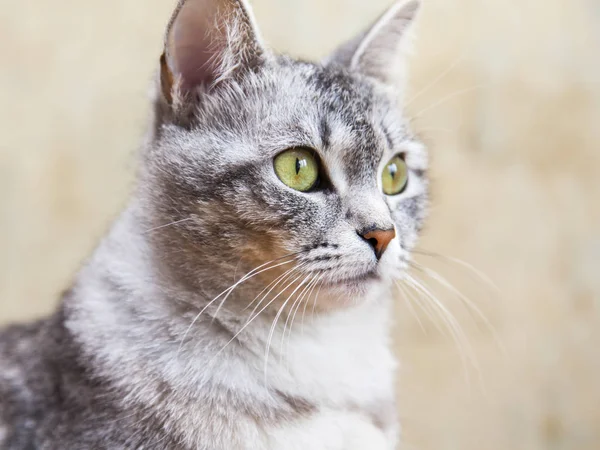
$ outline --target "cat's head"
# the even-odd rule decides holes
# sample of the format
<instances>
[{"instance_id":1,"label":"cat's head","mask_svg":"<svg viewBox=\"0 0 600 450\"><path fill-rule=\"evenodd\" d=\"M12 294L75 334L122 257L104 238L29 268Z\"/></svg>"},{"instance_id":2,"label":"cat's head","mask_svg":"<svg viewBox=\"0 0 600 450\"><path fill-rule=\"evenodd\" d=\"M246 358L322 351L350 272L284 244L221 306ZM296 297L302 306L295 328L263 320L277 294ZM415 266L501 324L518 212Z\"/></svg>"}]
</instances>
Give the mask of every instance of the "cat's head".
<instances>
[{"instance_id":1,"label":"cat's head","mask_svg":"<svg viewBox=\"0 0 600 450\"><path fill-rule=\"evenodd\" d=\"M249 7L244 0L182 0L168 28L157 93L155 125L142 170L142 194L157 232L151 234L167 271L195 290L220 282L225 288L246 274L262 286L279 279L275 292L319 286L322 292L342 294L353 302L373 285L388 285L404 270L424 216L427 192L425 149L408 128L400 106L405 82L403 52L419 3L415 0L394 4L373 26L318 65L274 54L263 44Z\"/></svg>"}]
</instances>

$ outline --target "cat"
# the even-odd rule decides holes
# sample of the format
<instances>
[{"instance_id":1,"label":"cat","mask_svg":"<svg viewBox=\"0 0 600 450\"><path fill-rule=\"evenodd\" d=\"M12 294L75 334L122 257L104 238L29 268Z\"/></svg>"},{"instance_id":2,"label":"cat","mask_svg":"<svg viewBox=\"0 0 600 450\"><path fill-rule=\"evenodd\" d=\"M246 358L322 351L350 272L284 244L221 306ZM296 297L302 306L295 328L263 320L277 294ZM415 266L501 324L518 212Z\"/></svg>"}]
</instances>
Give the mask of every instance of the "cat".
<instances>
[{"instance_id":1,"label":"cat","mask_svg":"<svg viewBox=\"0 0 600 450\"><path fill-rule=\"evenodd\" d=\"M399 1L364 32L319 63L300 61L273 52L265 46L246 0L180 0L169 24L157 76L149 133L139 157L138 179L129 203L77 275L52 316L31 324L10 326L0 332L0 448L14 450L38 449L387 450L395 448L400 437L393 391L396 362L389 345L394 283L405 271L427 212L427 149L410 130L401 108L406 79L405 54L420 4L417 0Z\"/></svg>"}]
</instances>

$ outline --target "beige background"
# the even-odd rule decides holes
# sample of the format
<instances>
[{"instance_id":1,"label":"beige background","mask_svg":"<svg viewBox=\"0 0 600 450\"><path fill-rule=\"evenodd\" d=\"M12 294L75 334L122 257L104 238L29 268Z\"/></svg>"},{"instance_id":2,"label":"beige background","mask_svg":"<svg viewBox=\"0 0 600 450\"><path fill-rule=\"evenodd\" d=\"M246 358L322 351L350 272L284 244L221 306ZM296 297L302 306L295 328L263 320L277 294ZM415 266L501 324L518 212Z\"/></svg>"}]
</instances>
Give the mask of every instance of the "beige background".
<instances>
[{"instance_id":1,"label":"beige background","mask_svg":"<svg viewBox=\"0 0 600 450\"><path fill-rule=\"evenodd\" d=\"M422 313L423 331L402 299L398 301L397 350L403 361L399 392L407 449L507 450L512 449L600 449L600 4L595 0L426 0L411 72L412 82L409 109L433 153L434 207L421 248L465 260L490 277L499 288L499 293L458 263L450 263L438 258L421 258L420 262L437 270L473 300L491 322L490 328L475 314L472 318L448 288L434 291L457 318L469 342L459 347ZM131 183L135 150L143 134L147 110L147 91L160 49L163 29L174 2L168 0L3 0L0 9L0 283L0 322L37 317L51 310L59 293L123 204ZM390 0L254 0L256 12L267 38L275 47L303 56L321 56L380 12ZM436 281L423 279L434 290Z\"/></svg>"}]
</instances>

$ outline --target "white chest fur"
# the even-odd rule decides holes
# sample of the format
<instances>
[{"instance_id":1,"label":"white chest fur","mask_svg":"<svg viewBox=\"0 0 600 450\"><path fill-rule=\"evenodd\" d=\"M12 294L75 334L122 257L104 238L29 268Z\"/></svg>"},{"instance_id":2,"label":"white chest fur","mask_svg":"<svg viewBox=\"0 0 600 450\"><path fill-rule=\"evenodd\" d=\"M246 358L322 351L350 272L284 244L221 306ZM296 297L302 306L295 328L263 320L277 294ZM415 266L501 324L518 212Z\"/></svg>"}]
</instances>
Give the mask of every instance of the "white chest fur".
<instances>
[{"instance_id":1,"label":"white chest fur","mask_svg":"<svg viewBox=\"0 0 600 450\"><path fill-rule=\"evenodd\" d=\"M319 408L317 413L301 421L268 430L268 448L285 450L314 449L318 450L393 449L396 441L396 427L393 406L393 379L396 363L390 350L388 305L384 303L368 303L333 315L320 318L303 331L300 324L290 338L289 349L286 354L288 361L268 366L274 371L268 380L280 389L315 403ZM374 416L382 416L381 423L375 424Z\"/></svg>"},{"instance_id":2,"label":"white chest fur","mask_svg":"<svg viewBox=\"0 0 600 450\"><path fill-rule=\"evenodd\" d=\"M320 399L326 404L336 407L352 403L359 405L390 395L393 382L393 373L396 364L390 350L388 305L381 304L366 304L317 319L303 330L301 324L296 324L287 346L287 337L284 344L286 359L269 366L269 370L276 370L278 375L269 381L279 384L287 391L303 397Z\"/></svg>"}]
</instances>

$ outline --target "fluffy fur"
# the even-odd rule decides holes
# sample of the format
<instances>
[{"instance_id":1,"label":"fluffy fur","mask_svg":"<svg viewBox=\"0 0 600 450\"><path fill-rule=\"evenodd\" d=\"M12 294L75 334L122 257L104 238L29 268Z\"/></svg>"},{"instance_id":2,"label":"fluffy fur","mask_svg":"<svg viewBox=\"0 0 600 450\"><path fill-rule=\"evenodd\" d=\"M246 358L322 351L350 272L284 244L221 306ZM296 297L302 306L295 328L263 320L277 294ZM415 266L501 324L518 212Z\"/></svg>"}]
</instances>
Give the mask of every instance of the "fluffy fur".
<instances>
[{"instance_id":1,"label":"fluffy fur","mask_svg":"<svg viewBox=\"0 0 600 450\"><path fill-rule=\"evenodd\" d=\"M395 448L398 433L393 392L394 359L389 346L391 288L405 268L424 216L427 190L425 149L409 131L398 105L404 82L397 77L401 50L419 4L415 1L394 5L374 26L319 65L271 53L262 43L248 5L240 0L181 0L169 26L157 84L152 127L140 161L139 182L130 203L78 275L54 316L35 324L12 327L0 332L0 447L10 449L291 449L338 450ZM322 182L317 190L305 194L288 188L274 175L273 158L283 150L300 146L315 149L322 166ZM395 154L403 154L410 170L407 190L398 196L384 196L380 181L383 167ZM370 230L394 228L397 235L379 260L363 234Z\"/></svg>"}]
</instances>

